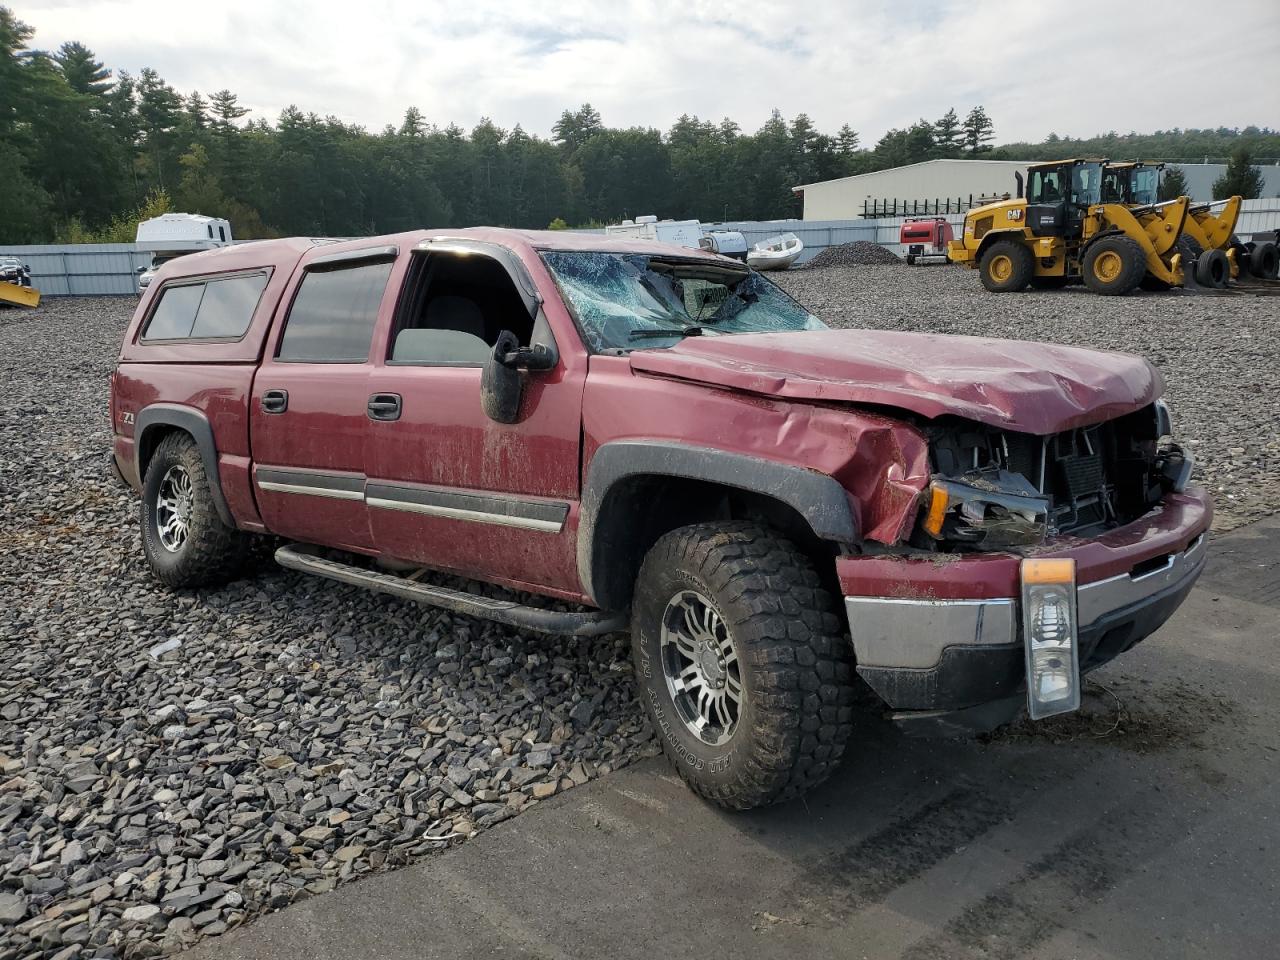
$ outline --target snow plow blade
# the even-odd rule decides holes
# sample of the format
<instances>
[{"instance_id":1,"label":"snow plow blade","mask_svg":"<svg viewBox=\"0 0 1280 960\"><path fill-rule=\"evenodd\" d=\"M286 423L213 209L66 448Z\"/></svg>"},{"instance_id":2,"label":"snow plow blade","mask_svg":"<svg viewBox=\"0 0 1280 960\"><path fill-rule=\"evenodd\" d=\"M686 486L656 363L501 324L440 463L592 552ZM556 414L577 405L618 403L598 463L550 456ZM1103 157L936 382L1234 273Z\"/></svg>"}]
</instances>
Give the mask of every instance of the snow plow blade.
<instances>
[{"instance_id":1,"label":"snow plow blade","mask_svg":"<svg viewBox=\"0 0 1280 960\"><path fill-rule=\"evenodd\" d=\"M27 307L38 307L40 300L40 292L34 288L20 286L10 283L0 283L0 304L8 304Z\"/></svg>"}]
</instances>

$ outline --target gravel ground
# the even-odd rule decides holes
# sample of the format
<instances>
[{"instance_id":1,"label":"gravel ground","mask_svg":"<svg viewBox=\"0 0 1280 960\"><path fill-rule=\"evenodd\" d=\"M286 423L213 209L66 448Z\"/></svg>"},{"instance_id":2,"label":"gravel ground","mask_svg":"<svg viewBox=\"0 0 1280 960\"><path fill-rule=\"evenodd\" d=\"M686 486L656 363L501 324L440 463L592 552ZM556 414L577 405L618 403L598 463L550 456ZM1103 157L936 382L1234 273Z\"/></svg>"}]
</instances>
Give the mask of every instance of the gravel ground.
<instances>
[{"instance_id":1,"label":"gravel ground","mask_svg":"<svg viewBox=\"0 0 1280 960\"><path fill-rule=\"evenodd\" d=\"M1196 458L1196 481L1207 485L1216 499L1215 530L1226 531L1275 511L1280 500L1280 297L1190 296L1173 293L1137 293L1122 297L1099 297L1079 288L994 295L983 290L975 271L944 265L908 267L904 265L792 269L772 277L817 315L836 327L864 327L1039 340L1133 353L1149 359L1164 375L1177 437Z\"/></svg>"},{"instance_id":2,"label":"gravel ground","mask_svg":"<svg viewBox=\"0 0 1280 960\"><path fill-rule=\"evenodd\" d=\"M53 300L37 311L0 311L0 362L7 390L0 416L0 692L0 958L146 957L175 950L341 882L429 855L543 799L657 751L633 697L625 642L545 639L263 566L258 576L219 590L172 593L155 585L140 560L135 501L105 471L107 382L132 300ZM1146 295L1108 300L1072 290L996 297L982 291L973 273L945 267L816 267L779 275L784 286L832 324L1013 336L1127 350L1151 358L1166 374L1178 432L1198 455L1200 476L1218 493L1220 527L1236 526L1268 511L1278 497L1277 300Z\"/></svg>"},{"instance_id":3,"label":"gravel ground","mask_svg":"<svg viewBox=\"0 0 1280 960\"><path fill-rule=\"evenodd\" d=\"M217 590L173 593L155 584L144 567L137 535L136 500L106 474L108 379L133 300L51 300L38 311L0 311L0 364L7 393L0 411L0 814L0 958L144 957L167 953L352 878L406 863L456 842L537 802L656 751L632 692L629 652L624 641L546 638L383 598L264 564L260 576Z\"/></svg>"}]
</instances>

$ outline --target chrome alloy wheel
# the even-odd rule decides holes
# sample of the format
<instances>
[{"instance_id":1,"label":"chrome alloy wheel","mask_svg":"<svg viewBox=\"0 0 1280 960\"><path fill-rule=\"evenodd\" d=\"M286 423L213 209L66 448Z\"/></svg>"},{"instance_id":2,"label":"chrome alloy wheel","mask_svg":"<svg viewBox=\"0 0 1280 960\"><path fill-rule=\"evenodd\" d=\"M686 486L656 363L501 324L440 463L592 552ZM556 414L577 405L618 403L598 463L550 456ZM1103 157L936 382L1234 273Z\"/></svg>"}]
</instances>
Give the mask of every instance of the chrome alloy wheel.
<instances>
[{"instance_id":1,"label":"chrome alloy wheel","mask_svg":"<svg viewBox=\"0 0 1280 960\"><path fill-rule=\"evenodd\" d=\"M155 506L157 531L162 547L171 552L177 552L182 549L188 537L192 505L192 484L190 476L185 467L175 464L166 471L160 483Z\"/></svg>"},{"instance_id":2,"label":"chrome alloy wheel","mask_svg":"<svg viewBox=\"0 0 1280 960\"><path fill-rule=\"evenodd\" d=\"M675 595L668 603L661 621L660 657L666 685L680 719L697 738L712 746L722 745L731 738L739 721L743 689L738 656L727 625L711 601L699 593L685 590Z\"/></svg>"}]
</instances>

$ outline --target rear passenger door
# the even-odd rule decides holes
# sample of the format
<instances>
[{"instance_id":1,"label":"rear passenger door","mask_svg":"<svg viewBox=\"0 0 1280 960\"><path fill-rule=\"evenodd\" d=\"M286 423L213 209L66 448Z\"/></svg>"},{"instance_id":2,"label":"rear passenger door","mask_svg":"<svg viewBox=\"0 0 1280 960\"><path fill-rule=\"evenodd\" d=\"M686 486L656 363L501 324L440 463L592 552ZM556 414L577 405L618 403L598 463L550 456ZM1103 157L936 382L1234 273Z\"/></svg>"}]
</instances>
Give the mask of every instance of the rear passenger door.
<instances>
[{"instance_id":1,"label":"rear passenger door","mask_svg":"<svg viewBox=\"0 0 1280 960\"><path fill-rule=\"evenodd\" d=\"M251 403L251 445L254 463L254 487L261 516L271 532L294 540L374 553L364 495L371 342L380 316L391 313L395 298L389 282L395 266L396 248L382 246L319 255L306 259L285 298L287 313L273 332L255 378Z\"/></svg>"}]
</instances>

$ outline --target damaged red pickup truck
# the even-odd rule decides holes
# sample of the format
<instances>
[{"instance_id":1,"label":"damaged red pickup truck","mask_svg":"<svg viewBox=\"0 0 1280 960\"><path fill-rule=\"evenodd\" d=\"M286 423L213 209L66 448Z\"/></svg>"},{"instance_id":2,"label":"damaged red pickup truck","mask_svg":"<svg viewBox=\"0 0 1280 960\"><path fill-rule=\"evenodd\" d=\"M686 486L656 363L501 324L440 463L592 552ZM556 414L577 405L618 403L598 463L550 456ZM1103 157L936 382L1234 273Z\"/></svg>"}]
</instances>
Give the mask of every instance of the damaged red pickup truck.
<instances>
[{"instance_id":1,"label":"damaged red pickup truck","mask_svg":"<svg viewBox=\"0 0 1280 960\"><path fill-rule=\"evenodd\" d=\"M528 629L585 636L630 629L639 694L673 764L700 795L739 809L794 796L824 780L851 736L858 676L904 722L990 727L1026 708L1036 718L1077 708L1082 674L1127 650L1169 618L1201 573L1212 506L1202 490L1187 486L1192 464L1173 442L1158 372L1135 357L1044 344L829 328L769 281L737 262L689 249L597 236L476 229L346 241L272 240L191 255L165 265L144 295L125 337L111 392L115 467L140 494L144 553L159 579L179 588L235 577L254 534L286 538L276 557L285 566ZM404 575L424 567L581 605L575 612L487 597Z\"/></svg>"}]
</instances>

